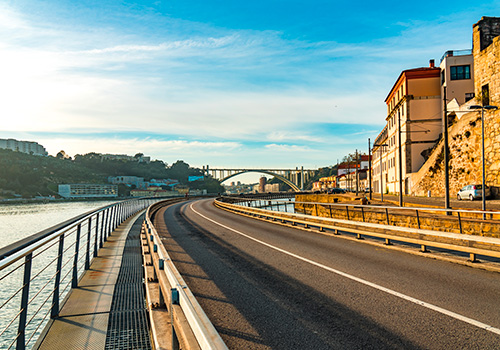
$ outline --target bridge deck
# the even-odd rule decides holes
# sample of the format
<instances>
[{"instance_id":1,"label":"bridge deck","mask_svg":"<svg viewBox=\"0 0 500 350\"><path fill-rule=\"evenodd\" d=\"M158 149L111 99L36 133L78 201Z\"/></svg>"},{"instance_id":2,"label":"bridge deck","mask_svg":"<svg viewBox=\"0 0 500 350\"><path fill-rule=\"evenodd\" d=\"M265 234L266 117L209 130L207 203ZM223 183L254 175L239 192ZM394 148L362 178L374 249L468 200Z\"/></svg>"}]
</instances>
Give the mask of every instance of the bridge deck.
<instances>
[{"instance_id":1,"label":"bridge deck","mask_svg":"<svg viewBox=\"0 0 500 350\"><path fill-rule=\"evenodd\" d=\"M141 217L139 214L130 218L121 225L112 233L99 252L99 256L95 258L90 268L81 279L77 288L73 289L69 297L60 312L60 317L54 320L46 332L40 338L35 348L42 349L109 349L120 348L151 349L146 311L144 307L144 296L142 284L142 258L139 241Z\"/></svg>"}]
</instances>

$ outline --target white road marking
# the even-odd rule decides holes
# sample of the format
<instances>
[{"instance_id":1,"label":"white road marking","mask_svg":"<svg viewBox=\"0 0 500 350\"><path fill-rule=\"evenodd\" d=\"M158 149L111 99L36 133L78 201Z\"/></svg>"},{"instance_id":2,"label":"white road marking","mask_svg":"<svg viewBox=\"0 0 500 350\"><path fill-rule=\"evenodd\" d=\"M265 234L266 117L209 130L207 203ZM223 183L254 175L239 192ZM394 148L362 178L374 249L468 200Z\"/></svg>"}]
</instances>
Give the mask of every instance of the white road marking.
<instances>
[{"instance_id":1,"label":"white road marking","mask_svg":"<svg viewBox=\"0 0 500 350\"><path fill-rule=\"evenodd\" d=\"M211 219L195 210L192 203L189 208L198 215L211 222L233 232L270 248L277 251L326 270L355 281L400 298L456 319L470 324L493 333L500 335L500 329L494 327L481 322L456 313L437 306L406 295L371 282L332 268L304 257L298 255L272 245L250 236L237 230Z\"/></svg>"}]
</instances>

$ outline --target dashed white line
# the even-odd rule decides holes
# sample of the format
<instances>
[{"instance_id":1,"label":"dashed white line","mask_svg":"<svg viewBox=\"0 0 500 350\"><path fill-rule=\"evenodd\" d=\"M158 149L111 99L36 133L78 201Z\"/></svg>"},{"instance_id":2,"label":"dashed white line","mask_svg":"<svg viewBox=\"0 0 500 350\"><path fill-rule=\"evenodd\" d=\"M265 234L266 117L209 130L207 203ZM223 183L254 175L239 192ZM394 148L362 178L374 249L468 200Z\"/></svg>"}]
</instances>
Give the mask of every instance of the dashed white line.
<instances>
[{"instance_id":1,"label":"dashed white line","mask_svg":"<svg viewBox=\"0 0 500 350\"><path fill-rule=\"evenodd\" d=\"M402 299L432 310L483 329L496 334L500 335L500 329L494 327L481 322L456 313L426 302L420 300L406 295L360 278L332 268L317 262L277 247L248 235L244 233L211 219L194 209L193 204L191 204L189 208L198 215L211 222L226 229L277 251L328 271L357 282L371 287Z\"/></svg>"}]
</instances>

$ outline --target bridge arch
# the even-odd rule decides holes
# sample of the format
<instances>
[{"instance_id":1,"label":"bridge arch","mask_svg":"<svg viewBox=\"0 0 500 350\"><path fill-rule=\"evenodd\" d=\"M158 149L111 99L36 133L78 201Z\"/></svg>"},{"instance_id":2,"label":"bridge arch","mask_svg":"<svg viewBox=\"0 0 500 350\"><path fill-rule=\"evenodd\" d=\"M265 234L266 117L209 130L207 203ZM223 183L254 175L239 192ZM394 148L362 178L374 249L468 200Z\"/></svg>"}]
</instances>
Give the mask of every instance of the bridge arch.
<instances>
[{"instance_id":1,"label":"bridge arch","mask_svg":"<svg viewBox=\"0 0 500 350\"><path fill-rule=\"evenodd\" d=\"M221 183L231 178L242 174L251 172L268 174L275 177L282 181L291 187L293 191L298 192L302 191L301 190L298 186L294 184L294 183L283 176L268 170L253 169L249 169L247 170L243 170L220 179L219 180Z\"/></svg>"}]
</instances>

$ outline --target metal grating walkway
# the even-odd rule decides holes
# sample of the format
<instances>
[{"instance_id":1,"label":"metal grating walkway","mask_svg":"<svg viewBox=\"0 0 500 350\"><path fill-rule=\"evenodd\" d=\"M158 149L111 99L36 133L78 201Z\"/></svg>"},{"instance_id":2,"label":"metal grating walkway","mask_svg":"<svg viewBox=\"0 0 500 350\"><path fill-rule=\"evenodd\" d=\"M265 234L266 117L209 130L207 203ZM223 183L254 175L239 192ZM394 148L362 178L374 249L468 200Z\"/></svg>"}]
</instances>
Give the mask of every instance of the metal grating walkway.
<instances>
[{"instance_id":1,"label":"metal grating walkway","mask_svg":"<svg viewBox=\"0 0 500 350\"><path fill-rule=\"evenodd\" d=\"M143 279L142 256L140 243L141 218L135 222L127 237L123 253L121 265L113 295L106 337L105 350L120 349L151 349L148 319L145 302Z\"/></svg>"},{"instance_id":2,"label":"metal grating walkway","mask_svg":"<svg viewBox=\"0 0 500 350\"><path fill-rule=\"evenodd\" d=\"M135 215L117 228L104 244L98 255L80 281L78 288L73 289L60 314L46 330L34 346L36 350L88 350L119 349L152 349L149 333L149 318L146 311L143 281L143 274L140 235L141 225L144 215Z\"/></svg>"}]
</instances>

